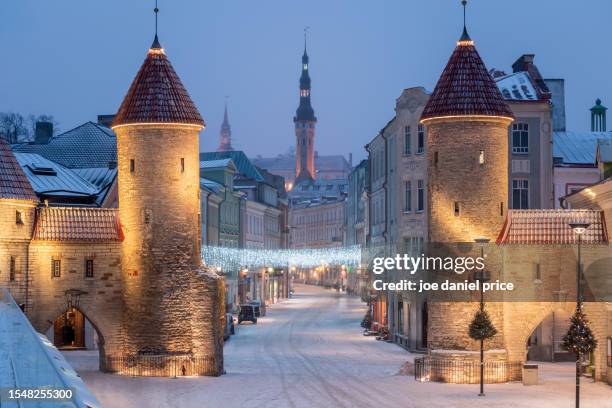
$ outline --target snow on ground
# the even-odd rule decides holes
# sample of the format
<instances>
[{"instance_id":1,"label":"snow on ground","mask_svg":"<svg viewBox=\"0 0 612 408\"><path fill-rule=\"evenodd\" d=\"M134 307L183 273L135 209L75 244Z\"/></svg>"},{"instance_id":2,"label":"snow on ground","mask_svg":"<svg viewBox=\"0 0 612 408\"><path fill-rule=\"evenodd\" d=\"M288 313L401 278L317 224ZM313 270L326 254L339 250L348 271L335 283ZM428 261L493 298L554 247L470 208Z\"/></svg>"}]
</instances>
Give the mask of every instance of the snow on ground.
<instances>
[{"instance_id":1,"label":"snow on ground","mask_svg":"<svg viewBox=\"0 0 612 408\"><path fill-rule=\"evenodd\" d=\"M206 377L173 379L159 378L131 378L97 372L97 354L90 352L66 352L66 356L104 406L112 408L135 407L159 408L166 407L243 407L247 408L268 407L445 407L530 407L547 408L574 407L574 367L571 363L541 364L541 385L526 387L519 383L485 385L486 397L478 397L478 385L464 385L415 382L414 377L397 375L399 368L415 356L394 345L363 336L359 324L366 310L358 299L316 287L298 286L294 298L268 308L267 316L259 319L257 325L243 324L225 347L225 365L227 374L217 378ZM612 389L607 385L582 378L581 407L612 407Z\"/></svg>"}]
</instances>

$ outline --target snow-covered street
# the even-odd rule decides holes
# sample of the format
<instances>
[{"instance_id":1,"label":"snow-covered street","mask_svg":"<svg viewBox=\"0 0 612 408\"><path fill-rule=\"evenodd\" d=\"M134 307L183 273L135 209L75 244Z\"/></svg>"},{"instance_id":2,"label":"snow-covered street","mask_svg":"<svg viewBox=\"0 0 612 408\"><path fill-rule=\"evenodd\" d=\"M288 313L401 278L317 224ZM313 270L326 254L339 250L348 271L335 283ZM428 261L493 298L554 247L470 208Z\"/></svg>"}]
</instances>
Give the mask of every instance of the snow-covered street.
<instances>
[{"instance_id":1,"label":"snow-covered street","mask_svg":"<svg viewBox=\"0 0 612 408\"><path fill-rule=\"evenodd\" d=\"M130 407L182 407L433 407L574 407L573 365L569 363L541 364L541 385L526 387L519 383L486 385L486 397L478 397L478 386L415 382L414 376L397 375L401 365L415 356L394 345L363 336L359 323L366 309L357 298L311 286L297 286L294 298L270 307L266 316L259 319L257 325L245 324L237 327L237 332L225 346L225 365L227 374L217 378L204 377L171 379L161 378L131 378L97 372L97 352L65 352L66 357L105 407L115 408ZM610 387L584 378L582 382L582 407L612 407L612 391Z\"/></svg>"}]
</instances>

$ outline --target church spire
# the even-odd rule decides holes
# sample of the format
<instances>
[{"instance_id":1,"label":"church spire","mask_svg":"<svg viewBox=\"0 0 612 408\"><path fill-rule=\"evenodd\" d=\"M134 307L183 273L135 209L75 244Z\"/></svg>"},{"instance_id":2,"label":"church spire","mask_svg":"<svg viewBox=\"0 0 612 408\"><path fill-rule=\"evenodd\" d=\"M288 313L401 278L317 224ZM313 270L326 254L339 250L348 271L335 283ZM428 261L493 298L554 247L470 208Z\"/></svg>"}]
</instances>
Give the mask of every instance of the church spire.
<instances>
[{"instance_id":1,"label":"church spire","mask_svg":"<svg viewBox=\"0 0 612 408\"><path fill-rule=\"evenodd\" d=\"M309 58L307 52L307 31L309 27L304 28L304 52L302 58L302 70L300 78L300 101L294 119L296 138L296 177L295 181L296 185L304 181L308 182L316 179L316 174L314 158L314 145L316 117L315 117L310 98L311 82L309 74Z\"/></svg>"},{"instance_id":2,"label":"church spire","mask_svg":"<svg viewBox=\"0 0 612 408\"><path fill-rule=\"evenodd\" d=\"M228 114L227 103L226 101L224 111L224 116L220 132L220 142L217 151L221 152L224 151L233 151L234 149L231 144L231 128L229 123Z\"/></svg>"},{"instance_id":3,"label":"church spire","mask_svg":"<svg viewBox=\"0 0 612 408\"><path fill-rule=\"evenodd\" d=\"M307 31L309 27L304 28L304 53L302 57L302 70L300 78L300 103L296 112L296 116L295 120L316 121L310 99L311 81L309 74L309 57L307 53Z\"/></svg>"}]
</instances>

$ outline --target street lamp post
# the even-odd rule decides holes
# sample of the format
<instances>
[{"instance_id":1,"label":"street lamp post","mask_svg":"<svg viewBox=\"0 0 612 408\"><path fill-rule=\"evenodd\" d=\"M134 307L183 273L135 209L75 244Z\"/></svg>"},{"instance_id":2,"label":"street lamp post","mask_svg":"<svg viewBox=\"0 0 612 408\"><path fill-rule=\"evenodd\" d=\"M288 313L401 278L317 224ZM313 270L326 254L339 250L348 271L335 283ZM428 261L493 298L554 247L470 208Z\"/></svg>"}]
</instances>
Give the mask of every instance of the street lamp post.
<instances>
[{"instance_id":1,"label":"street lamp post","mask_svg":"<svg viewBox=\"0 0 612 408\"><path fill-rule=\"evenodd\" d=\"M590 225L589 223L581 222L574 222L569 224L570 228L578 235L578 246L576 270L576 278L577 292L576 294L577 310L581 310L582 306L581 279L582 281L581 252L581 248L582 236L586 230ZM580 390L580 366L581 362L580 359L581 355L577 351L576 364L576 382L575 403L575 407L579 408Z\"/></svg>"},{"instance_id":2,"label":"street lamp post","mask_svg":"<svg viewBox=\"0 0 612 408\"><path fill-rule=\"evenodd\" d=\"M480 311L483 312L484 310L484 299L483 282L488 281L488 275L484 269L476 273L476 278L479 282L480 300ZM484 340L482 337L480 340L480 391L479 396L485 396L484 391ZM484 245L491 241L487 238L478 238L474 240L480 247L480 254L481 258L484 258Z\"/></svg>"}]
</instances>

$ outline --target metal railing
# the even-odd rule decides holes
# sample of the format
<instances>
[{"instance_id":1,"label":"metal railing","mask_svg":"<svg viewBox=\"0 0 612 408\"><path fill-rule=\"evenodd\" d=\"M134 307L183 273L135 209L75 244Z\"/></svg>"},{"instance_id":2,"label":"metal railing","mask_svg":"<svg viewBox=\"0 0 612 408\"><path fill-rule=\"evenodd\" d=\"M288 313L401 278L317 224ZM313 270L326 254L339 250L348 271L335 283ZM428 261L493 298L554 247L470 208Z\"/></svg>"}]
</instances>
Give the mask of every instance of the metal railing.
<instances>
[{"instance_id":1,"label":"metal railing","mask_svg":"<svg viewBox=\"0 0 612 408\"><path fill-rule=\"evenodd\" d=\"M110 372L122 375L133 376L166 377L195 376L215 376L220 375L220 368L212 357L196 357L188 355L179 355L135 355L107 356L104 360L104 370Z\"/></svg>"},{"instance_id":2,"label":"metal railing","mask_svg":"<svg viewBox=\"0 0 612 408\"><path fill-rule=\"evenodd\" d=\"M434 359L429 357L415 358L415 380L422 382L428 381L433 382L439 382L463 384L476 384L480 382L480 361L474 360ZM522 369L523 363L519 361L485 361L484 366L484 383L497 383L513 381L520 381L522 378Z\"/></svg>"}]
</instances>

